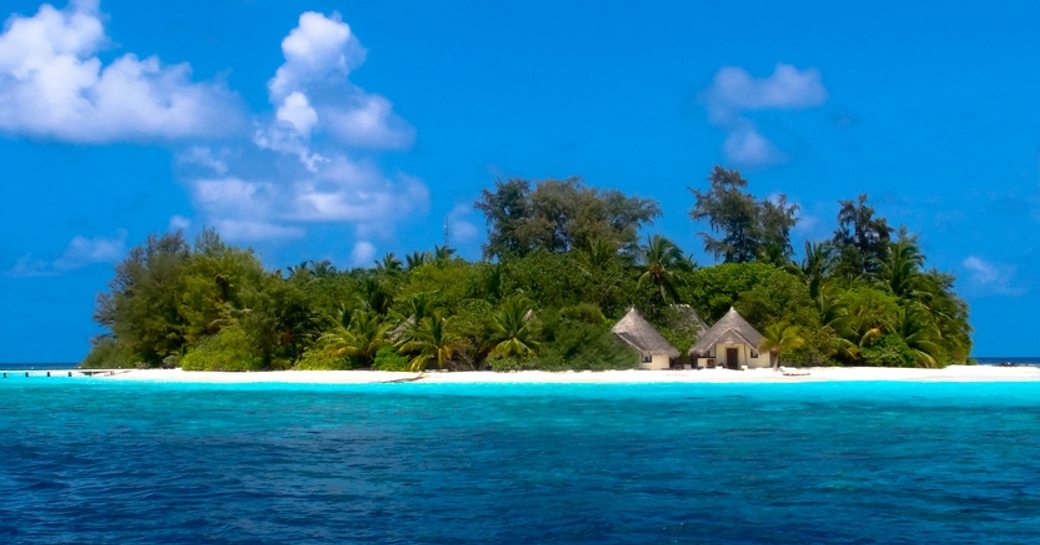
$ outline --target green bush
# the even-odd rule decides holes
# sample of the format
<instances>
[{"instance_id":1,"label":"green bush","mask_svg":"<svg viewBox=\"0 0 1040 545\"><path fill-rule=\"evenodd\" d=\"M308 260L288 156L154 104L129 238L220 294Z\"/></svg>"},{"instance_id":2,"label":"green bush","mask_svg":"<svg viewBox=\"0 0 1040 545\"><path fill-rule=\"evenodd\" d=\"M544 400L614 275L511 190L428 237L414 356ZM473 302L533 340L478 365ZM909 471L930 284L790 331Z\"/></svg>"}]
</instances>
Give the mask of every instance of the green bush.
<instances>
[{"instance_id":1,"label":"green bush","mask_svg":"<svg viewBox=\"0 0 1040 545\"><path fill-rule=\"evenodd\" d=\"M871 366L900 367L915 367L915 360L913 352L898 334L885 334L869 345L861 349L860 356L864 364Z\"/></svg>"},{"instance_id":2,"label":"green bush","mask_svg":"<svg viewBox=\"0 0 1040 545\"><path fill-rule=\"evenodd\" d=\"M136 367L135 358L124 349L125 345L118 343L114 337L107 335L95 340L91 350L81 363L80 366L84 368L127 368Z\"/></svg>"},{"instance_id":3,"label":"green bush","mask_svg":"<svg viewBox=\"0 0 1040 545\"><path fill-rule=\"evenodd\" d=\"M305 351L300 360L296 363L294 368L298 370L347 370L355 368L355 363L351 358L331 355L322 345L315 345Z\"/></svg>"},{"instance_id":4,"label":"green bush","mask_svg":"<svg viewBox=\"0 0 1040 545\"><path fill-rule=\"evenodd\" d=\"M383 347L377 351L373 365L374 369L382 371L410 371L409 358L391 347Z\"/></svg>"},{"instance_id":5,"label":"green bush","mask_svg":"<svg viewBox=\"0 0 1040 545\"><path fill-rule=\"evenodd\" d=\"M542 326L543 339L542 347L534 361L538 369L555 370L573 369L578 370L628 369L636 367L640 360L639 355L634 352L617 340L606 325L600 325L549 315Z\"/></svg>"},{"instance_id":6,"label":"green bush","mask_svg":"<svg viewBox=\"0 0 1040 545\"><path fill-rule=\"evenodd\" d=\"M496 357L488 359L488 364L491 370L497 372L508 372L526 370L544 369L536 359L512 357Z\"/></svg>"},{"instance_id":7,"label":"green bush","mask_svg":"<svg viewBox=\"0 0 1040 545\"><path fill-rule=\"evenodd\" d=\"M263 359L254 351L252 341L239 324L233 324L223 328L216 334L205 338L189 350L180 361L181 366L184 370L199 371L256 371L265 369Z\"/></svg>"}]
</instances>

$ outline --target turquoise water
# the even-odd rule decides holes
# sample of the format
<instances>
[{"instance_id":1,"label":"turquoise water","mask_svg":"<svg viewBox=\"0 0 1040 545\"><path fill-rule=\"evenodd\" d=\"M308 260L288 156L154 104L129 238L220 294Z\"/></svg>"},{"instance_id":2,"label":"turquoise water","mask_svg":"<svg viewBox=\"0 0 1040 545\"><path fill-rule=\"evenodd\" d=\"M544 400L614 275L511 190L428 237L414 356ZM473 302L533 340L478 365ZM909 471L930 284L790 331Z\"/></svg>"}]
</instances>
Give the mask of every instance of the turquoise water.
<instances>
[{"instance_id":1,"label":"turquoise water","mask_svg":"<svg viewBox=\"0 0 1040 545\"><path fill-rule=\"evenodd\" d=\"M857 543L1040 543L1040 384L852 383L668 385L369 385L363 386L138 384L76 378L10 378L0 384L0 543L23 544L482 543Z\"/></svg>"}]
</instances>

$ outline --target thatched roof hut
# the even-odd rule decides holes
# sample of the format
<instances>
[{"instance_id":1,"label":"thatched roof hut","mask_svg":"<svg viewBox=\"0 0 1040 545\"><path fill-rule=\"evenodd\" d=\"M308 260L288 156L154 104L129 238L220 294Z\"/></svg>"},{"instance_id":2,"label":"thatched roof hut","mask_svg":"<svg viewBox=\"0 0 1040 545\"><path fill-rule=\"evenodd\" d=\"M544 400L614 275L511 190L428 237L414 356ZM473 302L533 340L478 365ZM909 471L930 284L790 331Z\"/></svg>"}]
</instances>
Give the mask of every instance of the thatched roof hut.
<instances>
[{"instance_id":1,"label":"thatched roof hut","mask_svg":"<svg viewBox=\"0 0 1040 545\"><path fill-rule=\"evenodd\" d=\"M641 315L633 306L613 327L612 331L616 336L641 354L644 364L653 364L645 367L652 368L667 368L671 359L677 358L682 354L670 343L648 322Z\"/></svg>"},{"instance_id":2,"label":"thatched roof hut","mask_svg":"<svg viewBox=\"0 0 1040 545\"><path fill-rule=\"evenodd\" d=\"M702 334L695 345L690 349L689 354L696 357L714 357L716 346L721 344L734 345L745 345L757 352L764 336L752 326L735 310L732 306L729 311L709 329Z\"/></svg>"},{"instance_id":3,"label":"thatched roof hut","mask_svg":"<svg viewBox=\"0 0 1040 545\"><path fill-rule=\"evenodd\" d=\"M687 304L674 304L669 306L668 311L670 321L667 325L673 329L686 331L693 334L696 338L700 338L708 328L707 324L701 319L695 309Z\"/></svg>"}]
</instances>

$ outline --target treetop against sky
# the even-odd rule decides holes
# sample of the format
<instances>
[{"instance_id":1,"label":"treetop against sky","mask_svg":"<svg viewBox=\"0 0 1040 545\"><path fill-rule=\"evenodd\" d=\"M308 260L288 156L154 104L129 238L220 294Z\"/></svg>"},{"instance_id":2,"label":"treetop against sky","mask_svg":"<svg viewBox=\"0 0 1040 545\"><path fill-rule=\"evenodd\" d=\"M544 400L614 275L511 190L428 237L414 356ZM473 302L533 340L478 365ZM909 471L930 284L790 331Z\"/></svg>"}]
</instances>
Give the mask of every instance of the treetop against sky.
<instances>
[{"instance_id":1,"label":"treetop against sky","mask_svg":"<svg viewBox=\"0 0 1040 545\"><path fill-rule=\"evenodd\" d=\"M709 228L688 215L715 164L741 171L752 194L767 200L782 193L797 210L791 246L830 237L842 202L867 192L879 214L917 234L930 265L958 274L957 290L970 302L977 355L1029 355L1034 319L1040 189L1037 35L1033 27L1040 7L1017 1L983 10L937 2L853 5L657 2L648 6L608 1L591 10L585 3L351 2L149 2L83 0L51 5L32 0L5 1L0 46L0 154L4 159L2 213L8 234L0 254L0 289L9 311L0 325L0 361L77 360L88 349L94 293L103 290L115 263L150 233L180 229L194 234L211 225L228 241L253 246L271 268L317 257L347 267L449 241L466 258L479 258L487 227L473 204L498 180L581 177L589 187L657 201L661 212L640 236L661 232L703 264L714 262L696 234Z\"/></svg>"}]
</instances>

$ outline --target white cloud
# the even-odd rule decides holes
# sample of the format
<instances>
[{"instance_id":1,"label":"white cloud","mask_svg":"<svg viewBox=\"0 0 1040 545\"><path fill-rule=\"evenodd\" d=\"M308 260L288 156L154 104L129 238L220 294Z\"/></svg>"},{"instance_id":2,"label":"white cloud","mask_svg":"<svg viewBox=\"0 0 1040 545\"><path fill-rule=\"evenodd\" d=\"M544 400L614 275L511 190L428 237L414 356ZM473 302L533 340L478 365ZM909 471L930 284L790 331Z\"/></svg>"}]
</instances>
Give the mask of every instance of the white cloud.
<instances>
[{"instance_id":1,"label":"white cloud","mask_svg":"<svg viewBox=\"0 0 1040 545\"><path fill-rule=\"evenodd\" d=\"M276 118L280 121L285 122L290 124L296 132L305 137L309 137L312 129L318 122L318 117L317 113L310 105L306 95L298 91L294 91L284 99L282 103L278 108Z\"/></svg>"},{"instance_id":2,"label":"white cloud","mask_svg":"<svg viewBox=\"0 0 1040 545\"><path fill-rule=\"evenodd\" d=\"M734 162L742 165L755 166L772 164L783 162L786 158L772 143L758 132L749 122L747 126L731 131L724 142L723 149L729 159Z\"/></svg>"},{"instance_id":3,"label":"white cloud","mask_svg":"<svg viewBox=\"0 0 1040 545\"><path fill-rule=\"evenodd\" d=\"M970 255L961 262L963 268L967 271L969 276L968 281L977 289L987 292L1005 295L1021 295L1027 291L1016 279L1017 270L1014 266L990 262L974 255Z\"/></svg>"},{"instance_id":4,"label":"white cloud","mask_svg":"<svg viewBox=\"0 0 1040 545\"><path fill-rule=\"evenodd\" d=\"M786 64L777 64L772 75L757 80L741 67L730 66L721 68L716 74L706 96L709 106L715 109L734 111L773 109L802 109L821 105L829 98L818 69L812 68L801 70Z\"/></svg>"},{"instance_id":5,"label":"white cloud","mask_svg":"<svg viewBox=\"0 0 1040 545\"><path fill-rule=\"evenodd\" d=\"M370 266L375 256L376 250L375 246L371 243L363 240L356 241L356 243L350 255L350 260L352 265L357 267Z\"/></svg>"},{"instance_id":6,"label":"white cloud","mask_svg":"<svg viewBox=\"0 0 1040 545\"><path fill-rule=\"evenodd\" d=\"M450 242L456 246L463 245L471 242L477 238L480 234L480 230L472 220L474 213L473 206L466 204L457 204L448 215L447 219L450 238Z\"/></svg>"},{"instance_id":7,"label":"white cloud","mask_svg":"<svg viewBox=\"0 0 1040 545\"><path fill-rule=\"evenodd\" d=\"M711 85L702 95L712 124L723 129L728 133L723 148L728 159L738 164L756 166L783 162L787 159L755 126L745 114L752 111L775 110L798 110L819 106L826 102L828 94L818 70L811 68L800 70L793 66L779 63L769 77L756 79L741 67L730 66L721 68L716 74Z\"/></svg>"},{"instance_id":8,"label":"white cloud","mask_svg":"<svg viewBox=\"0 0 1040 545\"><path fill-rule=\"evenodd\" d=\"M231 240L261 240L304 236L304 225L316 223L350 223L358 227L379 226L371 230L389 234L395 221L426 209L429 199L428 188L418 180L403 174L393 179L384 177L378 170L349 162L345 157L337 157L332 168L316 173L300 172L297 181L250 181L235 177L198 179L189 183L195 204L221 233Z\"/></svg>"},{"instance_id":9,"label":"white cloud","mask_svg":"<svg viewBox=\"0 0 1040 545\"><path fill-rule=\"evenodd\" d=\"M285 61L267 84L273 115L257 122L253 139L254 148L231 155L214 156L210 149L195 150L182 155L182 163L206 167L208 171L188 177L186 184L202 217L230 240L262 240L305 236L307 225L337 223L352 226L357 240L366 239L354 249L363 252L374 237L389 237L399 220L427 210L430 190L418 179L403 173L387 174L364 152L410 146L415 131L394 113L389 99L362 90L347 79L349 73L363 63L366 53L348 25L336 14L329 16L308 12L300 16L299 23L281 43Z\"/></svg>"},{"instance_id":10,"label":"white cloud","mask_svg":"<svg viewBox=\"0 0 1040 545\"><path fill-rule=\"evenodd\" d=\"M32 17L12 16L5 24L0 39L0 131L77 142L92 143L159 138L173 139L224 134L236 127L238 120L236 98L219 82L191 82L191 67L186 64L163 66L157 57L141 58L130 52L104 66L97 53L109 43L95 1L79 1L62 10L45 3Z\"/></svg>"},{"instance_id":11,"label":"white cloud","mask_svg":"<svg viewBox=\"0 0 1040 545\"><path fill-rule=\"evenodd\" d=\"M291 124L283 123L276 123L268 125L258 125L254 137L254 144L259 148L269 150L296 157L301 165L311 172L317 172L319 164L326 162L327 158L312 150L307 137L296 130Z\"/></svg>"},{"instance_id":12,"label":"white cloud","mask_svg":"<svg viewBox=\"0 0 1040 545\"><path fill-rule=\"evenodd\" d=\"M262 147L296 156L312 172L325 157L312 150L312 132L322 131L340 144L359 148L382 149L400 149L409 147L414 139L414 130L394 112L390 101L384 97L367 92L349 81L349 73L364 62L366 52L347 24L335 13L328 17L311 11L300 15L299 23L281 43L285 61L268 84L270 101L277 111L275 126L261 126L257 132L256 143Z\"/></svg>"},{"instance_id":13,"label":"white cloud","mask_svg":"<svg viewBox=\"0 0 1040 545\"><path fill-rule=\"evenodd\" d=\"M192 224L191 220L183 216L179 215L173 215L170 219L168 223L168 231L184 231L190 228Z\"/></svg>"},{"instance_id":14,"label":"white cloud","mask_svg":"<svg viewBox=\"0 0 1040 545\"><path fill-rule=\"evenodd\" d=\"M31 256L25 256L19 259L13 269L7 272L9 276L22 277L56 276L66 272L75 270L99 263L113 263L123 257L126 252L127 230L121 229L112 237L97 236L90 238L82 236L75 236L68 244L61 256L51 260L36 259Z\"/></svg>"},{"instance_id":15,"label":"white cloud","mask_svg":"<svg viewBox=\"0 0 1040 545\"><path fill-rule=\"evenodd\" d=\"M325 108L324 115L328 120L328 129L331 135L344 144L368 148L391 149L403 149L411 146L414 141L414 129L394 113L390 101L380 95L363 95L356 106L349 108Z\"/></svg>"},{"instance_id":16,"label":"white cloud","mask_svg":"<svg viewBox=\"0 0 1040 545\"><path fill-rule=\"evenodd\" d=\"M224 175L228 173L227 155L226 151L217 156L211 148L204 146L192 146L177 156L177 161L183 165L189 165L201 167L211 173L218 175Z\"/></svg>"},{"instance_id":17,"label":"white cloud","mask_svg":"<svg viewBox=\"0 0 1040 545\"><path fill-rule=\"evenodd\" d=\"M263 221L228 219L220 219L213 222L213 227L226 239L234 241L264 241L299 238L305 236L305 230L297 226L287 226L276 223Z\"/></svg>"},{"instance_id":18,"label":"white cloud","mask_svg":"<svg viewBox=\"0 0 1040 545\"><path fill-rule=\"evenodd\" d=\"M298 26L291 31L281 44L285 62L277 71L275 76L269 83L269 90L273 100L281 100L297 90L309 87L334 74L346 79L351 70L364 62L366 52L347 24L343 22L337 12L330 17L314 12L305 12L299 17Z\"/></svg>"}]
</instances>

